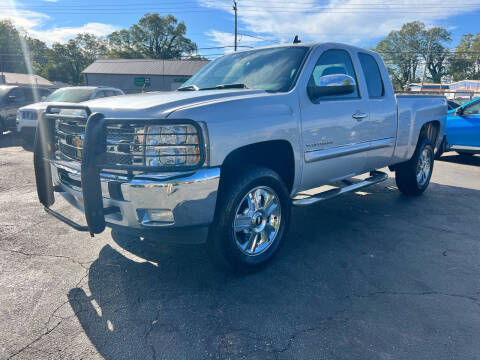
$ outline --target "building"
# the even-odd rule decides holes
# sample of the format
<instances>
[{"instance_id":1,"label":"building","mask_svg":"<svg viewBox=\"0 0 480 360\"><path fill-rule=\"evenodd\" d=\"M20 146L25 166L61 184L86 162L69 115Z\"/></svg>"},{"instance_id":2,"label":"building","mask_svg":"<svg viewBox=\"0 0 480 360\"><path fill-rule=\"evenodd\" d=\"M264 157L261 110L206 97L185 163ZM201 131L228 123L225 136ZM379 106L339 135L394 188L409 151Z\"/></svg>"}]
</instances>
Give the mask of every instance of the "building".
<instances>
[{"instance_id":1,"label":"building","mask_svg":"<svg viewBox=\"0 0 480 360\"><path fill-rule=\"evenodd\" d=\"M480 97L480 80L462 80L449 84L449 88L452 96L446 96L453 99L471 99L475 97Z\"/></svg>"},{"instance_id":2,"label":"building","mask_svg":"<svg viewBox=\"0 0 480 360\"><path fill-rule=\"evenodd\" d=\"M428 93L436 93L445 95L448 99L469 100L480 96L480 80L464 80L446 84L439 84L425 83L423 87L423 92ZM414 92L418 92L422 91L421 83L413 83L409 85L409 91Z\"/></svg>"},{"instance_id":3,"label":"building","mask_svg":"<svg viewBox=\"0 0 480 360\"><path fill-rule=\"evenodd\" d=\"M144 91L174 91L199 70L206 65L209 61L197 60L164 60L142 59L102 59L94 62L83 71L87 85L92 86L107 86L121 89L126 93L132 93Z\"/></svg>"},{"instance_id":4,"label":"building","mask_svg":"<svg viewBox=\"0 0 480 360\"><path fill-rule=\"evenodd\" d=\"M428 83L424 83L423 87L423 91L430 92L437 92L442 93L449 90L449 86L448 84ZM409 91L416 92L422 91L422 84L420 83L411 83L409 86Z\"/></svg>"},{"instance_id":5,"label":"building","mask_svg":"<svg viewBox=\"0 0 480 360\"><path fill-rule=\"evenodd\" d=\"M40 87L53 88L57 88L54 84L48 80L40 76L36 75L18 73L0 72L0 84L5 85L32 85Z\"/></svg>"}]
</instances>

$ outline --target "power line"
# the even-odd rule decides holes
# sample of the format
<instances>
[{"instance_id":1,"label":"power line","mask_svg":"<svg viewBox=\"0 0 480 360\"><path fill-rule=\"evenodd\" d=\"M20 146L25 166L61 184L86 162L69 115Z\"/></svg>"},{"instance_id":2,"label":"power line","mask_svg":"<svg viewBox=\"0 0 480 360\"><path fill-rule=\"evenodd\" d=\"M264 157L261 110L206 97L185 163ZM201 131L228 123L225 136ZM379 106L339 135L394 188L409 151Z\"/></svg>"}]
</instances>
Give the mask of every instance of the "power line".
<instances>
[{"instance_id":1,"label":"power line","mask_svg":"<svg viewBox=\"0 0 480 360\"><path fill-rule=\"evenodd\" d=\"M237 2L234 0L233 3L234 4L233 9L235 13L235 27L234 44L234 50L236 53L237 49L237 12L238 8L237 6Z\"/></svg>"}]
</instances>

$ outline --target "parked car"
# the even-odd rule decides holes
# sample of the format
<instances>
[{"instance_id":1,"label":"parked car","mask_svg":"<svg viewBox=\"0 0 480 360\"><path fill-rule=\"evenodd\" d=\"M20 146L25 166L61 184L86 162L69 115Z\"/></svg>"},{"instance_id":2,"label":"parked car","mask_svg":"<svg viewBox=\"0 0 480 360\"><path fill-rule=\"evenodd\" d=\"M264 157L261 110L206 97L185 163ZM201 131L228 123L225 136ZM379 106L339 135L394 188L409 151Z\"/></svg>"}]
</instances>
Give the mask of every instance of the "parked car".
<instances>
[{"instance_id":1,"label":"parked car","mask_svg":"<svg viewBox=\"0 0 480 360\"><path fill-rule=\"evenodd\" d=\"M16 126L16 117L18 109L24 106L35 102L35 97L37 100L44 96L48 96L51 92L49 89L29 86L17 85L0 85L0 136L6 131L11 130L15 130Z\"/></svg>"},{"instance_id":2,"label":"parked car","mask_svg":"<svg viewBox=\"0 0 480 360\"><path fill-rule=\"evenodd\" d=\"M480 153L480 98L477 98L460 106L455 109L448 112L448 114L444 138L435 157L439 158L445 152L455 150L459 155L470 156Z\"/></svg>"},{"instance_id":3,"label":"parked car","mask_svg":"<svg viewBox=\"0 0 480 360\"><path fill-rule=\"evenodd\" d=\"M153 93L89 101L81 105L50 106L41 120L34 155L38 196L46 211L75 229L95 234L103 232L106 226L135 231L144 236L155 236L159 242L169 241L205 243L218 262L242 270L252 270L271 259L287 236L291 206L306 206L386 180L389 175L377 170L387 166L396 173L396 182L400 191L407 195L420 195L428 187L434 164L434 150L442 140L448 105L444 96L408 95L395 96L386 67L377 53L348 45L327 43L284 45L237 52L222 57L205 66L174 93ZM80 225L53 210L55 192L85 213L86 225ZM334 189L307 196L306 191L326 184L336 185ZM352 178L363 173L363 179Z\"/></svg>"},{"instance_id":4,"label":"parked car","mask_svg":"<svg viewBox=\"0 0 480 360\"><path fill-rule=\"evenodd\" d=\"M35 103L21 108L18 110L16 123L17 125L17 130L24 139L33 139L39 116L46 108L51 103L59 103L63 102L74 103L78 103L89 100L113 96L124 95L124 93L121 89L106 87L96 87L78 86L76 87L69 87L61 88L42 98L42 102Z\"/></svg>"},{"instance_id":5,"label":"parked car","mask_svg":"<svg viewBox=\"0 0 480 360\"><path fill-rule=\"evenodd\" d=\"M452 100L447 100L448 107L448 111L453 110L460 106L460 104Z\"/></svg>"}]
</instances>

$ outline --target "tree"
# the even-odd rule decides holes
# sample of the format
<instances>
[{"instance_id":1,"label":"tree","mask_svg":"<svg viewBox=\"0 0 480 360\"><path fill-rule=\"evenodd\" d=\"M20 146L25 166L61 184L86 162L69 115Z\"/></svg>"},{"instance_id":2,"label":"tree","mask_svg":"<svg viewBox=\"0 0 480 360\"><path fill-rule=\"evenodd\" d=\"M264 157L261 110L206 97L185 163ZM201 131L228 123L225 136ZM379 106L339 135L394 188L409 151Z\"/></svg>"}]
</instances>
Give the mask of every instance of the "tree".
<instances>
[{"instance_id":1,"label":"tree","mask_svg":"<svg viewBox=\"0 0 480 360\"><path fill-rule=\"evenodd\" d=\"M108 40L110 51L110 55L114 57L141 58L168 59L178 58L192 54L197 50L197 45L189 39L185 37L186 31L186 27L183 21L179 23L177 19L172 15L168 15L165 17L160 16L156 13L152 14L148 13L140 19L138 23L132 26L128 29L117 31L108 36Z\"/></svg>"},{"instance_id":2,"label":"tree","mask_svg":"<svg viewBox=\"0 0 480 360\"><path fill-rule=\"evenodd\" d=\"M30 57L32 64L33 71L38 74L41 74L49 59L51 50L45 43L39 40L28 37L26 39L27 47L30 53Z\"/></svg>"},{"instance_id":3,"label":"tree","mask_svg":"<svg viewBox=\"0 0 480 360\"><path fill-rule=\"evenodd\" d=\"M73 84L81 84L83 81L82 71L99 57L103 55L107 52L107 47L105 42L101 39L91 34L78 34L75 38L70 40L65 44L56 43L52 45L48 61L42 73L48 78L53 81L58 81L67 82Z\"/></svg>"},{"instance_id":4,"label":"tree","mask_svg":"<svg viewBox=\"0 0 480 360\"><path fill-rule=\"evenodd\" d=\"M407 84L421 81L420 72L422 63L426 66L428 78L435 83L440 83L443 77L449 73L447 60L450 53L444 44L452 40L450 32L441 27L435 27L430 29L426 29L424 23L417 21L413 22L405 23L400 30L390 32L388 36L377 45L376 50L383 56L395 87L398 90L404 89Z\"/></svg>"},{"instance_id":5,"label":"tree","mask_svg":"<svg viewBox=\"0 0 480 360\"><path fill-rule=\"evenodd\" d=\"M449 73L454 81L457 81L467 79L480 79L480 33L475 34L464 34L461 39L455 50L454 56L451 58L450 63Z\"/></svg>"},{"instance_id":6,"label":"tree","mask_svg":"<svg viewBox=\"0 0 480 360\"><path fill-rule=\"evenodd\" d=\"M418 21L408 23L404 24L400 30L395 30L390 32L386 39L379 42L376 49L384 58L389 72L392 77L392 82L397 90L403 90L407 84L418 81L417 72L420 63L419 54L419 50L422 46L423 42L423 35L425 31L425 25Z\"/></svg>"},{"instance_id":7,"label":"tree","mask_svg":"<svg viewBox=\"0 0 480 360\"><path fill-rule=\"evenodd\" d=\"M433 83L441 83L443 77L449 73L446 59L450 53L449 49L444 46L444 43L451 41L451 33L442 27L435 27L424 31L421 48L422 57L426 65L430 78Z\"/></svg>"},{"instance_id":8,"label":"tree","mask_svg":"<svg viewBox=\"0 0 480 360\"><path fill-rule=\"evenodd\" d=\"M11 21L5 20L0 22L0 71L9 72L26 72L26 68L21 46L19 33Z\"/></svg>"}]
</instances>

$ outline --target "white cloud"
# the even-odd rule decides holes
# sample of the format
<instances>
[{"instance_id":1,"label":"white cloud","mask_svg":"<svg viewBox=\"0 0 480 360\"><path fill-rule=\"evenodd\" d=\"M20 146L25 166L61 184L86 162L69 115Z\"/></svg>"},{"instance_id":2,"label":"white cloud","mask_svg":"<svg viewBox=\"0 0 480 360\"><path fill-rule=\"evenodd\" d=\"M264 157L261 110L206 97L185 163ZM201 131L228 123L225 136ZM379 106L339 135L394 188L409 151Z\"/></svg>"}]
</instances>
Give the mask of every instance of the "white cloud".
<instances>
[{"instance_id":1,"label":"white cloud","mask_svg":"<svg viewBox=\"0 0 480 360\"><path fill-rule=\"evenodd\" d=\"M7 0L0 0L0 7L2 11L0 14L0 20L8 19L12 21L18 29L32 37L37 38L49 44L56 42L63 43L74 37L79 33L91 33L97 36L104 36L116 30L118 27L108 24L91 22L80 26L70 27L47 27L47 23L50 17L46 14L29 10L19 6L15 7L13 1ZM46 1L59 1L57 0L43 0Z\"/></svg>"},{"instance_id":2,"label":"white cloud","mask_svg":"<svg viewBox=\"0 0 480 360\"><path fill-rule=\"evenodd\" d=\"M215 30L210 30L205 33L210 39L214 43L219 46L227 47L223 51L227 53L233 51L234 37L234 33L222 32ZM261 39L254 38L244 35L238 35L237 40L238 45L241 50L247 47L253 47L255 43L261 43L265 42Z\"/></svg>"},{"instance_id":3,"label":"white cloud","mask_svg":"<svg viewBox=\"0 0 480 360\"><path fill-rule=\"evenodd\" d=\"M397 0L392 4L378 0L351 0L347 1L337 0L322 1L318 0L305 0L300 3L271 0L265 0L261 2L247 2L243 7L240 0L238 4L239 26L240 30L273 36L280 41L291 41L296 33L304 41L337 41L351 43L359 43L385 36L392 30L400 28L403 23L416 20L422 21L428 25L432 25L437 21L456 15L480 9L480 5L458 6L453 3L441 2L437 0ZM234 12L223 3L212 0L198 0L201 5L210 8L215 8L232 13ZM223 38L214 36L208 33L213 42L222 43Z\"/></svg>"},{"instance_id":4,"label":"white cloud","mask_svg":"<svg viewBox=\"0 0 480 360\"><path fill-rule=\"evenodd\" d=\"M64 43L75 36L80 33L88 33L93 34L97 36L104 36L109 34L118 29L117 27L108 24L98 23L87 23L82 26L74 27L64 27L52 28L43 30L39 30L31 29L28 33L32 36L50 44L56 42Z\"/></svg>"}]
</instances>

